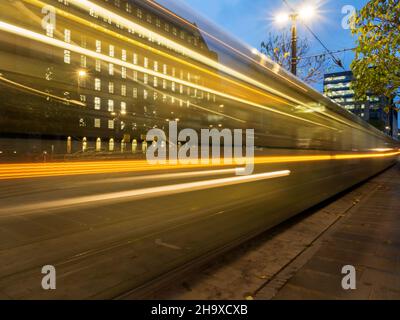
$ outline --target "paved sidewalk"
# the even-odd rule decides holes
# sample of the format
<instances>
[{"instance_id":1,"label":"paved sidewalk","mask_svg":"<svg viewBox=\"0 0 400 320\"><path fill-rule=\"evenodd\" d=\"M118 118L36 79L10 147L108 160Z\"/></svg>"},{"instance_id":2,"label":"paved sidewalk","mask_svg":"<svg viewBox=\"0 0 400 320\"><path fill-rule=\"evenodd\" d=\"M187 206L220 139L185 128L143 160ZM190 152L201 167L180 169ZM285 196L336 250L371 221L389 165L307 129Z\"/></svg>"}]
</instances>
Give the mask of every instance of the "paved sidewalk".
<instances>
[{"instance_id":1,"label":"paved sidewalk","mask_svg":"<svg viewBox=\"0 0 400 320\"><path fill-rule=\"evenodd\" d=\"M372 192L349 211L344 218L326 233L290 265L278 274L257 293L256 299L400 299L400 164L371 180L377 185ZM344 276L341 271L344 265L351 265L356 268L357 290L343 290L341 283Z\"/></svg>"}]
</instances>

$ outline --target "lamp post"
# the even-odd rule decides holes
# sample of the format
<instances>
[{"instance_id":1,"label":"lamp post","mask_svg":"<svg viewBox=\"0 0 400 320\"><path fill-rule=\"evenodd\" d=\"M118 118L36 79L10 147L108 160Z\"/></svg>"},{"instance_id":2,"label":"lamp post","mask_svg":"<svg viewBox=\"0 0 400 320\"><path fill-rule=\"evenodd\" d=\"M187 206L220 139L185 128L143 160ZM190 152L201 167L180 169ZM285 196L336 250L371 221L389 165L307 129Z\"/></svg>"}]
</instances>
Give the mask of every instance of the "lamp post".
<instances>
[{"instance_id":1,"label":"lamp post","mask_svg":"<svg viewBox=\"0 0 400 320\"><path fill-rule=\"evenodd\" d=\"M304 21L308 20L314 16L315 12L314 8L310 6L306 6L297 12L293 12L289 14L285 13L280 14L276 16L276 21L281 24L285 23L290 20L291 22L291 70L292 74L297 75L297 67L298 63L297 50L297 43L298 39L297 30L297 21L300 19Z\"/></svg>"}]
</instances>

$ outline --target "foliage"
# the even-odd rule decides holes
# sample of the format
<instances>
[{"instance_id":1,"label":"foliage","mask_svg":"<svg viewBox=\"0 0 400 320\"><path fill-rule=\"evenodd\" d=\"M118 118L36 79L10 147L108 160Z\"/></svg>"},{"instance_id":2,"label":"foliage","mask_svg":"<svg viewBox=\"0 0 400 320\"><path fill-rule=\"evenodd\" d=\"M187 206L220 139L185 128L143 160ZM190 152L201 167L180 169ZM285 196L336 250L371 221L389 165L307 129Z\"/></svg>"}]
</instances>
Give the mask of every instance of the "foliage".
<instances>
[{"instance_id":1,"label":"foliage","mask_svg":"<svg viewBox=\"0 0 400 320\"><path fill-rule=\"evenodd\" d=\"M358 37L355 59L352 64L352 69L356 80L353 86L357 97L361 99L366 97L367 93L386 96L391 101L395 100L399 95L400 77L400 0L370 0L357 14L355 18L355 27L352 33Z\"/></svg>"},{"instance_id":2,"label":"foliage","mask_svg":"<svg viewBox=\"0 0 400 320\"><path fill-rule=\"evenodd\" d=\"M305 38L299 38L297 42L297 53L299 58L297 67L298 77L307 83L312 84L322 82L323 78L323 75L329 71L330 67L329 59L326 58L326 55L314 56L309 56L311 47L309 41ZM291 36L290 32L284 32L277 35L270 33L267 41L261 43L261 52L265 54L275 62L287 70L291 70Z\"/></svg>"}]
</instances>

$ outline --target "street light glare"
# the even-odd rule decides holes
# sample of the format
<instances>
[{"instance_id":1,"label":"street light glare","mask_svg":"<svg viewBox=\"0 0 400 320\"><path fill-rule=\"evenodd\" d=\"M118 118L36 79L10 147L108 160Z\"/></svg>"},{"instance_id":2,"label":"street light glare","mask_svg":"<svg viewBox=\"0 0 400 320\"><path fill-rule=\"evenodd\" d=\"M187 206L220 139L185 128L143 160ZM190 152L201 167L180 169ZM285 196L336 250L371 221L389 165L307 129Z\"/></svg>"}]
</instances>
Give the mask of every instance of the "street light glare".
<instances>
[{"instance_id":1,"label":"street light glare","mask_svg":"<svg viewBox=\"0 0 400 320\"><path fill-rule=\"evenodd\" d=\"M312 6L308 5L309 6L305 6L300 10L299 15L301 19L307 20L311 18L315 15L315 10Z\"/></svg>"},{"instance_id":2,"label":"street light glare","mask_svg":"<svg viewBox=\"0 0 400 320\"><path fill-rule=\"evenodd\" d=\"M289 19L289 15L286 13L281 13L277 15L275 19L277 23L284 23L288 21Z\"/></svg>"},{"instance_id":3,"label":"street light glare","mask_svg":"<svg viewBox=\"0 0 400 320\"><path fill-rule=\"evenodd\" d=\"M85 77L87 75L86 71L82 70L78 71L79 78L80 77Z\"/></svg>"}]
</instances>

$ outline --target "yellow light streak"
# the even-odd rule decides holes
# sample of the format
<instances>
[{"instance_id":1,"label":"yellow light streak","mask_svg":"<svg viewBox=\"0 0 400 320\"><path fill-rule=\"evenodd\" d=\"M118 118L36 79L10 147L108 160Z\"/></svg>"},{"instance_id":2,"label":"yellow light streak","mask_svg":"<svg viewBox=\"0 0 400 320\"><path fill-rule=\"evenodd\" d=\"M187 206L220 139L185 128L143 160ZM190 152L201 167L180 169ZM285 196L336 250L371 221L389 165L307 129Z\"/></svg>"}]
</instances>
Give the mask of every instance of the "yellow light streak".
<instances>
[{"instance_id":1,"label":"yellow light streak","mask_svg":"<svg viewBox=\"0 0 400 320\"><path fill-rule=\"evenodd\" d=\"M246 163L251 163L254 159L254 164L258 165L267 164L302 163L307 162L330 161L357 160L395 157L400 155L400 151L386 153L363 153L316 155L286 156L260 156L253 159L249 158L225 159L220 159L219 163L212 163L211 158L208 164L204 163L199 159L197 164L177 164L151 165L145 160L103 161L71 162L35 163L0 164L0 180L64 176L81 175L89 175L109 173L119 173L149 171L159 171L184 169L205 168L231 167L237 164L240 166Z\"/></svg>"},{"instance_id":2,"label":"yellow light streak","mask_svg":"<svg viewBox=\"0 0 400 320\"><path fill-rule=\"evenodd\" d=\"M68 43L36 33L27 29L23 28L1 21L0 22L0 30L13 33L20 36L64 49L79 53L85 55L117 65L121 66L144 73L174 82L179 83L185 86L208 92L238 102L249 105L301 121L327 128L331 130L338 131L338 129L310 120L306 119L277 110L273 109L269 107L240 98L214 90L203 86L197 85L187 81L179 79L139 66L99 53Z\"/></svg>"},{"instance_id":3,"label":"yellow light streak","mask_svg":"<svg viewBox=\"0 0 400 320\"><path fill-rule=\"evenodd\" d=\"M134 44L152 52L178 62L189 66L203 72L219 78L234 84L251 91L292 107L296 107L296 105L291 104L286 101L270 95L258 90L237 82L205 69L178 58L156 49L112 31L65 12L61 9L57 9L57 14L63 15L64 17L85 25L89 27L94 28L112 36ZM329 114L322 111L297 100L293 101L310 110L317 113L351 127L369 133L378 137L377 133L372 133L360 126L358 127L351 123ZM22 0L24 1L43 8L44 3L38 0ZM179 19L186 22L187 24L191 25L190 23L169 11L161 7L160 8ZM216 38L214 38L231 49L236 51L236 49L226 44L222 41ZM282 76L287 81L291 82L290 80ZM246 57L248 57L239 51L238 51ZM103 10L108 11L104 7Z\"/></svg>"},{"instance_id":4,"label":"yellow light streak","mask_svg":"<svg viewBox=\"0 0 400 320\"><path fill-rule=\"evenodd\" d=\"M153 187L123 191L99 194L48 201L37 203L24 204L10 207L4 207L0 208L0 217L24 214L39 210L48 210L81 205L89 205L93 203L106 202L126 199L135 200L158 197L189 192L204 190L230 186L246 183L266 180L289 176L292 172L288 170L281 170L283 171L267 172L246 176L240 176L191 182Z\"/></svg>"},{"instance_id":5,"label":"yellow light streak","mask_svg":"<svg viewBox=\"0 0 400 320\"><path fill-rule=\"evenodd\" d=\"M92 2L87 0L69 0L70 4L86 9L88 11L92 10L96 12L96 14L104 18L110 19L127 28L130 28L140 33L144 36L151 38L167 47L172 48L188 57L189 57L213 68L224 72L236 78L244 81L262 89L296 103L303 103L274 89L239 72L213 60L186 47L136 23L123 17Z\"/></svg>"},{"instance_id":6,"label":"yellow light streak","mask_svg":"<svg viewBox=\"0 0 400 320\"><path fill-rule=\"evenodd\" d=\"M79 101L73 100L69 100L65 98L61 97L42 91L24 85L10 80L0 75L0 82L3 82L9 85L17 88L21 90L23 90L34 93L35 94L41 96L49 97L67 104L73 104L82 107L86 107L86 104L83 103Z\"/></svg>"}]
</instances>

